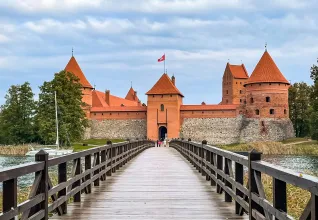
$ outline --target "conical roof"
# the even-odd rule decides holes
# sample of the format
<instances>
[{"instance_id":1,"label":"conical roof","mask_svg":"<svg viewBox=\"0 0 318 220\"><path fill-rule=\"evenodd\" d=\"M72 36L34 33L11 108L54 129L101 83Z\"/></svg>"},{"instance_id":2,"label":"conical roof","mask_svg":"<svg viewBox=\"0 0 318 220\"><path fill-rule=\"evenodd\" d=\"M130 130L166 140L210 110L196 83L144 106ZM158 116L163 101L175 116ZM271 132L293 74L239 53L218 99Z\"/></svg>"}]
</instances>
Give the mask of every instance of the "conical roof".
<instances>
[{"instance_id":1,"label":"conical roof","mask_svg":"<svg viewBox=\"0 0 318 220\"><path fill-rule=\"evenodd\" d=\"M133 101L138 101L138 98L136 94L135 93L134 89L131 87L128 92L125 98L125 99Z\"/></svg>"},{"instance_id":2,"label":"conical roof","mask_svg":"<svg viewBox=\"0 0 318 220\"><path fill-rule=\"evenodd\" d=\"M65 68L65 71L71 72L76 76L79 78L79 82L81 83L83 87L88 88L93 88L86 78L80 67L77 62L74 56L72 56Z\"/></svg>"},{"instance_id":3,"label":"conical roof","mask_svg":"<svg viewBox=\"0 0 318 220\"><path fill-rule=\"evenodd\" d=\"M267 82L271 82L284 83L289 84L289 83L278 68L274 61L270 55L266 50L252 73L246 84L259 83Z\"/></svg>"},{"instance_id":4,"label":"conical roof","mask_svg":"<svg viewBox=\"0 0 318 220\"><path fill-rule=\"evenodd\" d=\"M177 94L183 97L184 97L183 95L176 87L172 82L169 76L165 73L161 76L161 77L156 83L146 94L147 95L154 95L171 94Z\"/></svg>"}]
</instances>

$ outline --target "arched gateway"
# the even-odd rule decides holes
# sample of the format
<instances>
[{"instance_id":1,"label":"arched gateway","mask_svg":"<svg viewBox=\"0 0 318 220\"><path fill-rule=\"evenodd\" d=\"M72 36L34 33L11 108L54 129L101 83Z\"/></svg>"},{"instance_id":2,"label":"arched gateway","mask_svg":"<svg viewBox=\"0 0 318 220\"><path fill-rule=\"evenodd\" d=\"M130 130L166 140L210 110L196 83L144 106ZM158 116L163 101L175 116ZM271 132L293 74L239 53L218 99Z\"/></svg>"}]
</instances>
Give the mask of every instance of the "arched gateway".
<instances>
[{"instance_id":1,"label":"arched gateway","mask_svg":"<svg viewBox=\"0 0 318 220\"><path fill-rule=\"evenodd\" d=\"M159 135L159 139L162 140L164 140L166 138L167 132L167 128L164 126L160 126L158 131Z\"/></svg>"}]
</instances>

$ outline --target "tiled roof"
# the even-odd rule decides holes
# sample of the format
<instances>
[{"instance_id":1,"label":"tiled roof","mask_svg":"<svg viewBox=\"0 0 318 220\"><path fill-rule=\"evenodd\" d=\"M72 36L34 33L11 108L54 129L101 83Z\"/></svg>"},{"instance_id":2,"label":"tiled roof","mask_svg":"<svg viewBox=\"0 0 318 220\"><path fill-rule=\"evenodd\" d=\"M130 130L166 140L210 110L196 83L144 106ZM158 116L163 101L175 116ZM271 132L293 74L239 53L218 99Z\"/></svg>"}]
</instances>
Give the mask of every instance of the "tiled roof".
<instances>
[{"instance_id":1,"label":"tiled roof","mask_svg":"<svg viewBox=\"0 0 318 220\"><path fill-rule=\"evenodd\" d=\"M137 101L137 103L139 99L138 98L136 94L135 96L135 92L133 88L131 87L128 92L125 98L125 99L133 101Z\"/></svg>"},{"instance_id":2,"label":"tiled roof","mask_svg":"<svg viewBox=\"0 0 318 220\"><path fill-rule=\"evenodd\" d=\"M177 94L183 97L184 97L183 95L176 87L172 82L169 76L165 73L161 76L161 77L156 83L146 94L147 95L154 95L171 94Z\"/></svg>"},{"instance_id":3,"label":"tiled roof","mask_svg":"<svg viewBox=\"0 0 318 220\"><path fill-rule=\"evenodd\" d=\"M266 50L258 63L255 68L253 72L248 80L246 84L258 83L267 82L272 82L285 83L289 84L289 83L280 71L274 61L270 55Z\"/></svg>"},{"instance_id":4,"label":"tiled roof","mask_svg":"<svg viewBox=\"0 0 318 220\"><path fill-rule=\"evenodd\" d=\"M92 95L93 101L92 99L93 106L91 107L108 107L119 106L119 108L122 104L125 106L138 106L138 102L136 101L132 101L125 99L112 95L110 95L110 106L106 103L105 98L105 93L100 91L94 90L93 93L93 97Z\"/></svg>"},{"instance_id":5,"label":"tiled roof","mask_svg":"<svg viewBox=\"0 0 318 220\"><path fill-rule=\"evenodd\" d=\"M245 67L244 64L240 65L234 65L228 64L229 66L230 71L232 74L234 78L245 79L247 79L249 77Z\"/></svg>"},{"instance_id":6,"label":"tiled roof","mask_svg":"<svg viewBox=\"0 0 318 220\"><path fill-rule=\"evenodd\" d=\"M79 78L80 82L81 83L83 87L88 88L93 88L86 78L80 67L77 62L74 56L72 56L65 68L65 71L71 72L76 76Z\"/></svg>"},{"instance_id":7,"label":"tiled roof","mask_svg":"<svg viewBox=\"0 0 318 220\"><path fill-rule=\"evenodd\" d=\"M91 108L91 112L108 112L112 111L119 112L117 111L124 112L134 112L141 111L145 112L147 111L147 107L145 106L112 106L110 107L93 107Z\"/></svg>"},{"instance_id":8,"label":"tiled roof","mask_svg":"<svg viewBox=\"0 0 318 220\"><path fill-rule=\"evenodd\" d=\"M240 105L181 105L181 106L180 110L187 111L204 110L234 110Z\"/></svg>"}]
</instances>

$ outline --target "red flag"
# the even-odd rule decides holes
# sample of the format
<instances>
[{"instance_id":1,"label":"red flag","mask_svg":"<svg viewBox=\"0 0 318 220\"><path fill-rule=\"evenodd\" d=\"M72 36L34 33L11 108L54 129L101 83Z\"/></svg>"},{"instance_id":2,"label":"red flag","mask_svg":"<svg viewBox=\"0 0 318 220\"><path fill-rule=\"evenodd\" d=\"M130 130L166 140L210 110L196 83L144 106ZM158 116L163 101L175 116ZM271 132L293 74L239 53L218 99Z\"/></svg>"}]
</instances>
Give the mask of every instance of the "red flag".
<instances>
[{"instance_id":1,"label":"red flag","mask_svg":"<svg viewBox=\"0 0 318 220\"><path fill-rule=\"evenodd\" d=\"M160 58L159 57L158 62L159 62L165 61L165 54Z\"/></svg>"}]
</instances>

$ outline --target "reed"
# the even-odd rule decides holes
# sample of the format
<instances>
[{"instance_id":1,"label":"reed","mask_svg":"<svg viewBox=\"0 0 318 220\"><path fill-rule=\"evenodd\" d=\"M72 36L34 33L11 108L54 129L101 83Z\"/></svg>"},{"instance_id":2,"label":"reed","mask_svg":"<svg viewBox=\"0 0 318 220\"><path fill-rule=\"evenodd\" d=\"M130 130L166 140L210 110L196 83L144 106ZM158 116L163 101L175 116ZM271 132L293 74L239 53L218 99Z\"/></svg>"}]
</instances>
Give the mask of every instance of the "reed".
<instances>
[{"instance_id":1,"label":"reed","mask_svg":"<svg viewBox=\"0 0 318 220\"><path fill-rule=\"evenodd\" d=\"M286 145L280 142L254 142L252 143L248 143L227 145L219 146L221 148L226 150L235 151L249 151L253 149L255 149L260 152L267 155L318 155L318 144L315 142L311 142L298 144L290 145Z\"/></svg>"},{"instance_id":2,"label":"reed","mask_svg":"<svg viewBox=\"0 0 318 220\"><path fill-rule=\"evenodd\" d=\"M17 156L24 156L30 149L30 147L26 145L19 145L15 146L11 145L13 146L0 146L0 155L4 155Z\"/></svg>"}]
</instances>

